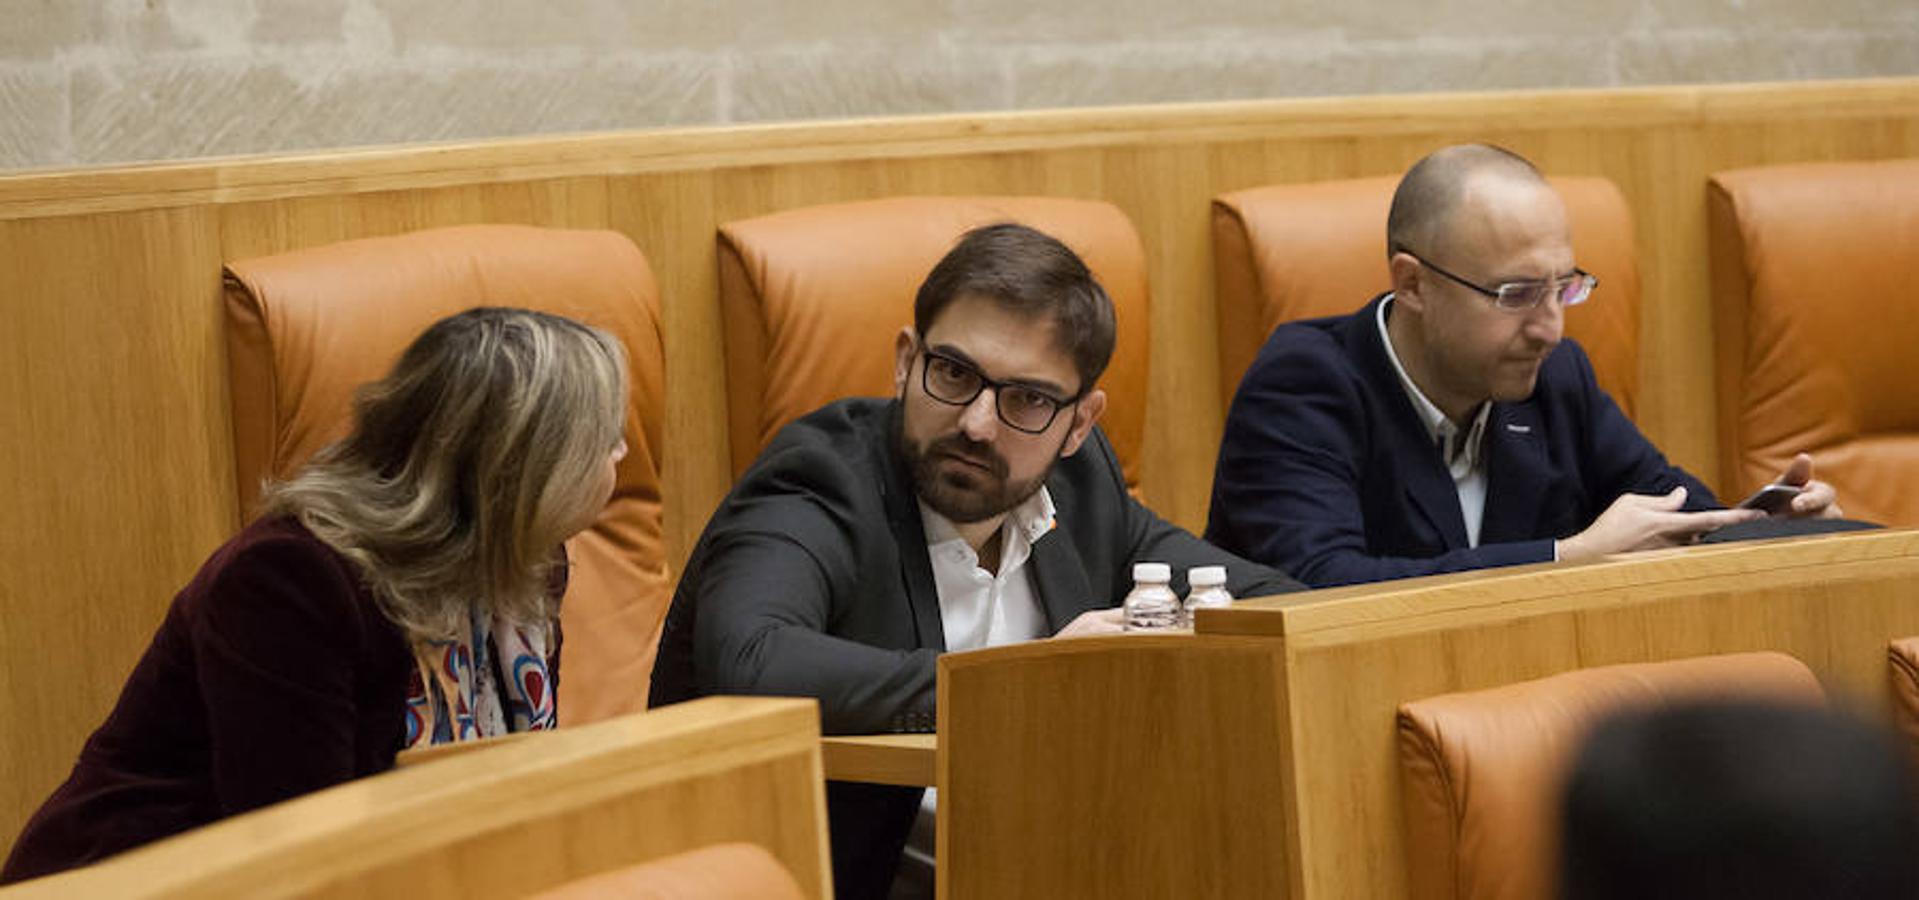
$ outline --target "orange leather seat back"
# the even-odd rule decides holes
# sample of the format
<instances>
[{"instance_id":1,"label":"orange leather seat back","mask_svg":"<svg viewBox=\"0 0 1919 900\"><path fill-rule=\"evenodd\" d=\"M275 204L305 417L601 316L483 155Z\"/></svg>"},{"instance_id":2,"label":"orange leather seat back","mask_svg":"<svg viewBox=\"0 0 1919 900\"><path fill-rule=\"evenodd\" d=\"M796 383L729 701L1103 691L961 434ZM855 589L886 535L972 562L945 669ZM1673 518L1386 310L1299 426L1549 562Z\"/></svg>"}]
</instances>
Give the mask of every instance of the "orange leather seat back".
<instances>
[{"instance_id":1,"label":"orange leather seat back","mask_svg":"<svg viewBox=\"0 0 1919 900\"><path fill-rule=\"evenodd\" d=\"M708 846L584 878L535 894L529 900L736 900L803 900L805 895L790 873L768 851L754 844L735 843Z\"/></svg>"},{"instance_id":2,"label":"orange leather seat back","mask_svg":"<svg viewBox=\"0 0 1919 900\"><path fill-rule=\"evenodd\" d=\"M1274 328L1289 321L1355 313L1367 300L1390 289L1385 235L1388 212L1398 176L1267 186L1223 194L1212 203L1222 398L1229 405L1243 375ZM1599 278L1600 286L1586 303L1566 311L1566 334L1579 342L1592 361L1600 384L1630 417L1634 411L1638 385L1640 278L1635 259L1632 214L1615 185L1599 177L1556 177L1548 179L1567 205L1577 264Z\"/></svg>"},{"instance_id":3,"label":"orange leather seat back","mask_svg":"<svg viewBox=\"0 0 1919 900\"><path fill-rule=\"evenodd\" d=\"M562 722L576 724L644 707L655 645L668 598L663 542L659 448L664 394L659 302L653 276L643 256L626 237L612 232L560 230L481 224L345 242L227 264L226 321L237 480L242 517L252 514L263 478L286 476L349 428L355 388L384 376L404 348L434 321L475 306L514 306L562 314L610 331L625 344L631 377L626 437L630 453L619 466L615 495L592 528L569 541L570 581L562 608L564 636L560 705Z\"/></svg>"},{"instance_id":4,"label":"orange leather seat back","mask_svg":"<svg viewBox=\"0 0 1919 900\"><path fill-rule=\"evenodd\" d=\"M1736 497L1769 482L1801 450L1815 455L1815 476L1833 484L1848 516L1898 526L1919 526L1919 392L1909 387L1915 350L1919 345L1919 305L1912 296L1919 273L1919 159L1889 162L1806 164L1715 173L1708 186L1722 489Z\"/></svg>"},{"instance_id":5,"label":"orange leather seat back","mask_svg":"<svg viewBox=\"0 0 1919 900\"><path fill-rule=\"evenodd\" d=\"M1147 392L1148 288L1142 243L1125 213L1107 202L1049 197L901 197L796 209L723 225L720 230L719 277L728 383L729 427L734 474L742 472L783 425L843 396L893 396L893 339L901 327L912 325L915 294L926 276L965 231L978 226L1009 221L1028 225L1064 242L1084 260L1115 303L1118 331L1114 355L1100 382L1110 399L1100 424L1112 442L1131 485L1136 485Z\"/></svg>"},{"instance_id":6,"label":"orange leather seat back","mask_svg":"<svg viewBox=\"0 0 1919 900\"><path fill-rule=\"evenodd\" d=\"M1893 721L1915 759L1919 761L1919 637L1909 637L1891 642L1889 649L1889 671L1892 690Z\"/></svg>"},{"instance_id":7,"label":"orange leather seat back","mask_svg":"<svg viewBox=\"0 0 1919 900\"><path fill-rule=\"evenodd\" d=\"M1397 716L1410 884L1418 900L1530 900L1554 895L1560 795L1566 773L1588 729L1606 714L1628 707L1713 698L1760 698L1815 705L1824 701L1819 682L1804 663L1781 653L1759 652L1593 668L1475 692L1444 695L1402 705Z\"/></svg>"}]
</instances>

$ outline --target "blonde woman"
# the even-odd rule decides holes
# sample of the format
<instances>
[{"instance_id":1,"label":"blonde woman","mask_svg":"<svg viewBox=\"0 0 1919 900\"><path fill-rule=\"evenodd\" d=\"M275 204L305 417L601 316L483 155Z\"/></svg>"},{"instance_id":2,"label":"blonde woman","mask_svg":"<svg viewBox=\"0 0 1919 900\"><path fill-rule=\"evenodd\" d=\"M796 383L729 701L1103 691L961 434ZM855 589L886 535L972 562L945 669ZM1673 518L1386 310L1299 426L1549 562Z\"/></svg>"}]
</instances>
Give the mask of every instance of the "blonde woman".
<instances>
[{"instance_id":1,"label":"blonde woman","mask_svg":"<svg viewBox=\"0 0 1919 900\"><path fill-rule=\"evenodd\" d=\"M87 742L70 777L31 819L0 874L2 883L67 869L240 812L390 768L401 748L554 727L560 638L556 613L566 574L561 541L591 524L609 497L625 447L626 372L622 348L614 337L560 316L486 307L442 319L416 339L387 377L360 390L351 433L287 480L268 486L260 516L218 550L179 594L105 724Z\"/></svg>"}]
</instances>

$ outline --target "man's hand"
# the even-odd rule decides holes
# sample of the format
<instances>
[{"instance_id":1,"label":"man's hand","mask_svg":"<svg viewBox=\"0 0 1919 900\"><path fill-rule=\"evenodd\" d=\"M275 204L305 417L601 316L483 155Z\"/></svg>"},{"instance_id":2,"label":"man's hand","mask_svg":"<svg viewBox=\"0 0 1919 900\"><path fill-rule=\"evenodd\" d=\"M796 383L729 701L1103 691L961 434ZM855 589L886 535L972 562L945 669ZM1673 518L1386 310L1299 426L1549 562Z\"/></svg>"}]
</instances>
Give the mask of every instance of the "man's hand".
<instances>
[{"instance_id":1,"label":"man's hand","mask_svg":"<svg viewBox=\"0 0 1919 900\"><path fill-rule=\"evenodd\" d=\"M1687 492L1683 486L1665 495L1625 494L1616 499L1587 529L1572 537L1557 542L1558 558L1562 560L1584 559L1608 554L1683 545L1693 542L1699 535L1732 524L1763 518L1764 513L1754 510L1733 509L1692 512L1681 511Z\"/></svg>"},{"instance_id":2,"label":"man's hand","mask_svg":"<svg viewBox=\"0 0 1919 900\"><path fill-rule=\"evenodd\" d=\"M1838 518L1844 515L1836 500L1836 491L1830 484L1812 479L1813 461L1809 454L1799 453L1792 461L1775 483L1804 487L1803 491L1793 498L1785 514L1795 518Z\"/></svg>"},{"instance_id":3,"label":"man's hand","mask_svg":"<svg viewBox=\"0 0 1919 900\"><path fill-rule=\"evenodd\" d=\"M1057 633L1054 638L1065 638L1120 634L1124 632L1123 623L1123 611L1119 608L1083 612Z\"/></svg>"}]
</instances>

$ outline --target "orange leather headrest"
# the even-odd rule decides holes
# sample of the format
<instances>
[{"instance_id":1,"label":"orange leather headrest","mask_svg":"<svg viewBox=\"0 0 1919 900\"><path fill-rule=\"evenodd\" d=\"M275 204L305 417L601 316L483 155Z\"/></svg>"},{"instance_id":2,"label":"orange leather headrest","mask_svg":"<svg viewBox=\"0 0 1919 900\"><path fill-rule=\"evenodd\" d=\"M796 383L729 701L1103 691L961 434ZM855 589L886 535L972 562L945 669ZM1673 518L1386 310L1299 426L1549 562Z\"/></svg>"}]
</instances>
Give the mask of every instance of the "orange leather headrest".
<instances>
[{"instance_id":1,"label":"orange leather headrest","mask_svg":"<svg viewBox=\"0 0 1919 900\"><path fill-rule=\"evenodd\" d=\"M1222 398L1229 405L1240 379L1273 329L1284 322L1352 313L1373 297L1390 289L1385 241L1387 215L1398 176L1266 186L1224 194L1213 201L1213 221ZM1634 409L1638 384L1640 279L1635 260L1632 217L1623 197L1611 181L1596 177L1556 177L1548 179L1567 205L1578 265L1600 278L1600 287L1588 302L1567 311L1566 332L1586 349L1601 385L1630 417Z\"/></svg>"},{"instance_id":2,"label":"orange leather headrest","mask_svg":"<svg viewBox=\"0 0 1919 900\"><path fill-rule=\"evenodd\" d=\"M353 393L360 385L384 376L406 346L432 322L475 306L514 306L561 314L608 330L625 343L631 380L626 438L630 453L620 465L614 497L593 528L568 543L573 565L563 608L565 639L561 701L562 721L576 723L644 707L654 648L667 600L659 466L664 395L659 303L653 275L639 250L618 232L547 229L513 225L476 225L351 241L229 263L226 269L226 316L236 467L243 516L252 511L263 477L287 475L349 427Z\"/></svg>"},{"instance_id":3,"label":"orange leather headrest","mask_svg":"<svg viewBox=\"0 0 1919 900\"><path fill-rule=\"evenodd\" d=\"M1800 661L1781 653L1761 652L1592 668L1481 691L1444 695L1402 705L1397 716L1410 882L1415 899L1529 900L1553 894L1559 798L1566 772L1587 731L1605 715L1628 707L1717 698L1762 698L1815 705L1824 701L1816 676Z\"/></svg>"},{"instance_id":4,"label":"orange leather headrest","mask_svg":"<svg viewBox=\"0 0 1919 900\"><path fill-rule=\"evenodd\" d=\"M1848 516L1892 525L1919 526L1919 391L1910 390L1914 348L1919 347L1919 310L1911 299L1919 273L1919 159L1868 163L1826 163L1769 167L1716 173L1709 182L1709 206L1722 484L1731 492L1746 493L1774 478L1798 451L1815 455L1815 476L1833 483Z\"/></svg>"},{"instance_id":5,"label":"orange leather headrest","mask_svg":"<svg viewBox=\"0 0 1919 900\"><path fill-rule=\"evenodd\" d=\"M737 475L783 425L837 398L893 394L893 336L912 323L914 298L923 279L967 229L1007 221L1028 225L1060 240L1080 255L1115 303L1119 331L1114 355L1100 382L1109 399L1101 425L1111 440L1131 484L1136 484L1147 389L1148 287L1142 244L1125 213L1105 202L1049 197L902 197L798 209L726 224L720 229L719 280L724 323L733 468Z\"/></svg>"}]
</instances>

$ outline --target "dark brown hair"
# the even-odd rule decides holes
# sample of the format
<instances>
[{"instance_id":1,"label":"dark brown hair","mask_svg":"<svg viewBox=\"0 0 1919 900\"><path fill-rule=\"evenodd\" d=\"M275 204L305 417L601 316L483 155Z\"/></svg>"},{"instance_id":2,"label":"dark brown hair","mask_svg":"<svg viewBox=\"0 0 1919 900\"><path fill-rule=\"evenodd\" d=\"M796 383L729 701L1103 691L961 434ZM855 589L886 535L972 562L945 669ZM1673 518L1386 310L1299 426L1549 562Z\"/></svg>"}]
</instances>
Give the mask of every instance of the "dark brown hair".
<instances>
[{"instance_id":1,"label":"dark brown hair","mask_svg":"<svg viewBox=\"0 0 1919 900\"><path fill-rule=\"evenodd\" d=\"M1754 700L1697 701L1621 712L1597 725L1578 754L1563 794L1560 898L1586 900L1728 897L1751 898L1908 897L1919 895L1919 799L1905 750L1890 731L1834 710L1773 705Z\"/></svg>"},{"instance_id":2,"label":"dark brown hair","mask_svg":"<svg viewBox=\"0 0 1919 900\"><path fill-rule=\"evenodd\" d=\"M961 295L975 295L995 301L1005 309L1027 317L1049 317L1056 325L1059 349L1070 355L1081 378L1080 394L1090 390L1109 363L1117 337L1114 304L1080 257L1063 243L1035 229L1014 223L1001 223L976 228L966 233L929 274L916 296L914 328L923 337L946 307Z\"/></svg>"}]
</instances>

